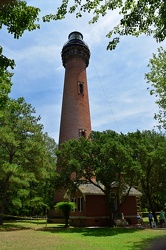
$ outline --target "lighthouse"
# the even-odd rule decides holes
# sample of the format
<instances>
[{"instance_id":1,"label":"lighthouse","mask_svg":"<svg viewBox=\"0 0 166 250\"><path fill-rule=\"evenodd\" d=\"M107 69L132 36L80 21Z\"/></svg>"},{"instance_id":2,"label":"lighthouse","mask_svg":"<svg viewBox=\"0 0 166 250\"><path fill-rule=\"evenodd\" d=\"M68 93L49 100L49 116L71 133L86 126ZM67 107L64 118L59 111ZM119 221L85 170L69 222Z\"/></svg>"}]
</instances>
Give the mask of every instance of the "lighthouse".
<instances>
[{"instance_id":1,"label":"lighthouse","mask_svg":"<svg viewBox=\"0 0 166 250\"><path fill-rule=\"evenodd\" d=\"M62 62L65 69L64 84L62 104L61 117L59 139L59 146L64 142L73 139L78 139L81 137L87 138L91 132L91 124L89 103L88 90L88 85L87 81L86 68L88 67L90 56L90 51L87 45L83 40L83 35L79 32L75 31L70 33L68 37L68 41L63 46L61 54L62 58ZM62 191L56 191L54 199L55 202L63 201L66 190ZM61 172L57 161L57 172ZM74 176L74 173L71 175Z\"/></svg>"},{"instance_id":2,"label":"lighthouse","mask_svg":"<svg viewBox=\"0 0 166 250\"><path fill-rule=\"evenodd\" d=\"M79 32L75 31L70 33L68 37L68 41L63 46L61 55L62 57L62 62L65 69L64 85L63 94L62 106L60 128L59 141L59 145L64 142L71 139L78 139L82 136L87 138L91 131L91 126L90 113L88 91L88 85L87 81L86 68L88 67L90 55L90 51L87 45L83 40L83 35Z\"/></svg>"}]
</instances>

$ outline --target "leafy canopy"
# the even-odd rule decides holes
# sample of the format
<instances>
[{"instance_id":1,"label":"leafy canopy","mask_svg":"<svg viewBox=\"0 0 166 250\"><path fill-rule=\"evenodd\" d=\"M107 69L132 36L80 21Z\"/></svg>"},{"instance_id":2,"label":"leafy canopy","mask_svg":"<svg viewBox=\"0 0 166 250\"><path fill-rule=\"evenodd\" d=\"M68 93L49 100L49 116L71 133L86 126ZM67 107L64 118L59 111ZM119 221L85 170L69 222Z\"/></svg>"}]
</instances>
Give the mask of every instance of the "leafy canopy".
<instances>
[{"instance_id":1,"label":"leafy canopy","mask_svg":"<svg viewBox=\"0 0 166 250\"><path fill-rule=\"evenodd\" d=\"M165 199L165 192L162 191L166 188L165 184L166 172L166 138L163 134L152 131L147 130L142 132L138 131L127 134L128 142L133 149L134 153L134 156L138 163L139 170L136 175L136 184L140 189L143 194L144 206L153 212L155 217L155 211L158 211L164 207Z\"/></svg>"},{"instance_id":2,"label":"leafy canopy","mask_svg":"<svg viewBox=\"0 0 166 250\"><path fill-rule=\"evenodd\" d=\"M55 208L59 210L61 212L65 219L65 227L68 227L68 224L70 213L73 209L75 209L76 206L74 202L58 202L55 206Z\"/></svg>"},{"instance_id":3,"label":"leafy canopy","mask_svg":"<svg viewBox=\"0 0 166 250\"><path fill-rule=\"evenodd\" d=\"M151 85L150 89L149 87L150 93L151 95L155 95L156 99L156 103L158 104L159 109L159 113L157 114L155 114L155 119L157 119L158 120L160 125L159 127L163 126L164 129L166 129L166 51L165 51L162 47L158 48L158 54L153 54L153 56L150 60L148 66L150 68L150 72L144 75L147 80L147 83Z\"/></svg>"},{"instance_id":4,"label":"leafy canopy","mask_svg":"<svg viewBox=\"0 0 166 250\"><path fill-rule=\"evenodd\" d=\"M107 37L113 39L108 43L107 49L113 50L119 41L120 37L126 35L139 36L140 34L151 35L155 38L158 43L164 40L166 35L166 4L165 0L107 0L109 1L101 0L87 0L89 1L81 0L76 0L72 3L68 0L62 0L62 4L59 6L56 14L51 14L44 17L43 18L44 21L56 20L60 20L65 18L68 13L73 14L74 12L77 18L82 17L84 12L92 13L92 18L89 23L94 23L98 21L99 18L112 13L110 12L117 9L121 17L119 24L112 29L107 35Z\"/></svg>"},{"instance_id":5,"label":"leafy canopy","mask_svg":"<svg viewBox=\"0 0 166 250\"><path fill-rule=\"evenodd\" d=\"M11 79L11 78L13 74L8 71L7 68L10 67L12 69L14 69L15 64L14 61L9 59L2 54L2 47L0 47L0 110L5 107L6 104L8 99L8 95L10 92L12 84ZM2 115L0 112L0 116Z\"/></svg>"},{"instance_id":6,"label":"leafy canopy","mask_svg":"<svg viewBox=\"0 0 166 250\"><path fill-rule=\"evenodd\" d=\"M39 22L38 14L40 10L41 9L30 6L27 6L27 5L26 1L14 0L8 1L10 0L6 1L1 1L0 6L0 17L1 15L0 22L0 29L2 29L3 25L6 26L9 33L14 35L14 38L19 38L24 32L26 30L30 31L39 28L39 24L35 22Z\"/></svg>"},{"instance_id":7,"label":"leafy canopy","mask_svg":"<svg viewBox=\"0 0 166 250\"><path fill-rule=\"evenodd\" d=\"M81 138L78 140L75 139L67 141L61 144L60 149L57 153L58 153L58 164L57 164L59 171L56 178L56 189L58 190L68 189L71 193L74 192L77 186L83 183L90 183L101 189L106 196L106 200L108 205L108 210L110 214L110 219L112 222L113 214L118 211L113 210L113 206L115 197L120 199L123 202L129 191L136 173L136 161L132 158L133 152L131 147L125 143L125 137L123 134L119 134L113 131L97 132L92 131L89 139ZM118 191L115 193L115 186Z\"/></svg>"},{"instance_id":8,"label":"leafy canopy","mask_svg":"<svg viewBox=\"0 0 166 250\"><path fill-rule=\"evenodd\" d=\"M25 1L15 0L1 0L0 3L0 31L5 25L9 33L12 34L15 38L19 39L17 38L21 37L25 30L26 30L30 31L40 27L39 26L38 22L39 20L38 15L40 10L37 8L31 6L27 6L27 4ZM8 71L8 68L14 69L15 64L14 61L6 57L2 52L3 49L0 45L0 111L6 105L8 98L8 94L10 93L12 84L11 79L11 78L13 74Z\"/></svg>"}]
</instances>

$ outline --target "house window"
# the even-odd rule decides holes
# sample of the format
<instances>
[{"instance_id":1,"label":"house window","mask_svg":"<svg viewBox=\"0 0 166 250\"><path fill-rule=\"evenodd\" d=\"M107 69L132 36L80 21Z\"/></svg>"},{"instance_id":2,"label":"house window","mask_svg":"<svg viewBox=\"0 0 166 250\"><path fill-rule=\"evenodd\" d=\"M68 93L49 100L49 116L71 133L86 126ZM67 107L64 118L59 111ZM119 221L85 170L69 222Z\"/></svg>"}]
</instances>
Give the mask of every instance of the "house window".
<instances>
[{"instance_id":1,"label":"house window","mask_svg":"<svg viewBox=\"0 0 166 250\"><path fill-rule=\"evenodd\" d=\"M76 204L76 198L72 198L71 200L74 204L75 202L75 206ZM73 212L76 212L76 206L75 208L74 210L73 208Z\"/></svg>"},{"instance_id":2,"label":"house window","mask_svg":"<svg viewBox=\"0 0 166 250\"><path fill-rule=\"evenodd\" d=\"M83 201L82 197L78 197L78 211L81 212L83 211Z\"/></svg>"},{"instance_id":3,"label":"house window","mask_svg":"<svg viewBox=\"0 0 166 250\"><path fill-rule=\"evenodd\" d=\"M84 83L82 82L78 82L78 94L83 95L84 95Z\"/></svg>"},{"instance_id":4,"label":"house window","mask_svg":"<svg viewBox=\"0 0 166 250\"><path fill-rule=\"evenodd\" d=\"M79 129L79 137L83 137L86 138L86 130L84 129Z\"/></svg>"}]
</instances>

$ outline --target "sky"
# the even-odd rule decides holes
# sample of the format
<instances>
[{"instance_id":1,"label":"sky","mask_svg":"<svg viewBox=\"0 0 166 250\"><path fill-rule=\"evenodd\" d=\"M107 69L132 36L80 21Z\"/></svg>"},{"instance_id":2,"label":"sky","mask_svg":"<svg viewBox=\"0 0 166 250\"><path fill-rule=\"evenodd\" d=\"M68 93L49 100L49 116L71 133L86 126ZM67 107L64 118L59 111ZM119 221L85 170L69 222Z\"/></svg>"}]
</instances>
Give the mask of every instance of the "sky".
<instances>
[{"instance_id":1,"label":"sky","mask_svg":"<svg viewBox=\"0 0 166 250\"><path fill-rule=\"evenodd\" d=\"M88 22L91 18L91 14L86 14L81 18L76 19L73 15L68 15L64 20L58 21L52 21L48 23L44 23L40 20L40 29L30 32L26 31L20 39L14 39L12 35L7 33L5 26L1 31L0 42L3 49L3 54L8 57L15 60L16 66L14 70L14 75L12 79L13 84L10 96L12 98L24 97L26 102L31 104L36 110L36 115L41 117L40 123L44 125L44 131L58 143L62 100L65 69L62 64L61 55L62 46L67 42L69 34L73 31L78 31L82 33L84 41L87 43L91 53L90 62L87 71L90 109L92 130L97 131L113 130L119 133L135 132L137 129L141 131L146 130L152 130L157 123L154 119L154 113L158 111L158 107L155 103L155 98L149 94L147 89L149 86L146 82L144 75L150 70L147 66L153 53L157 53L157 49L160 45L164 47L165 43L158 44L153 38L143 35L137 38L129 36L123 37L115 50L111 51L106 50L109 40L105 35L118 23L119 15L116 10L115 12L109 12L106 16L101 18L97 23L89 25ZM56 13L56 9L61 2L60 0L40 0L36 1L32 0L27 0L28 5L41 8L40 17L52 13Z\"/></svg>"}]
</instances>

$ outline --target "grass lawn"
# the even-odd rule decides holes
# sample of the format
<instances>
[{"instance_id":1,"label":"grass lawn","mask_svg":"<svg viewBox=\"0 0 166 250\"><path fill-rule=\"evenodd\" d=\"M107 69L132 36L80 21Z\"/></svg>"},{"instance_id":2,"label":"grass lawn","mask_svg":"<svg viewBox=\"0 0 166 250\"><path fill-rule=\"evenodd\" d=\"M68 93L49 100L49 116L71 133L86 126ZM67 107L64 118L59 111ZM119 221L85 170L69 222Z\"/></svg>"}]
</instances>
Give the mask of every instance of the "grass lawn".
<instances>
[{"instance_id":1,"label":"grass lawn","mask_svg":"<svg viewBox=\"0 0 166 250\"><path fill-rule=\"evenodd\" d=\"M138 229L130 228L67 228L63 228L63 225L51 224L46 225L44 222L37 223L33 221L22 222L16 221L18 222L10 222L4 223L4 225L0 227L0 249L3 250L70 250L77 250L75 249L84 250L123 250L121 249L136 250L144 249L156 238L166 236L166 229L146 229L136 228Z\"/></svg>"}]
</instances>

